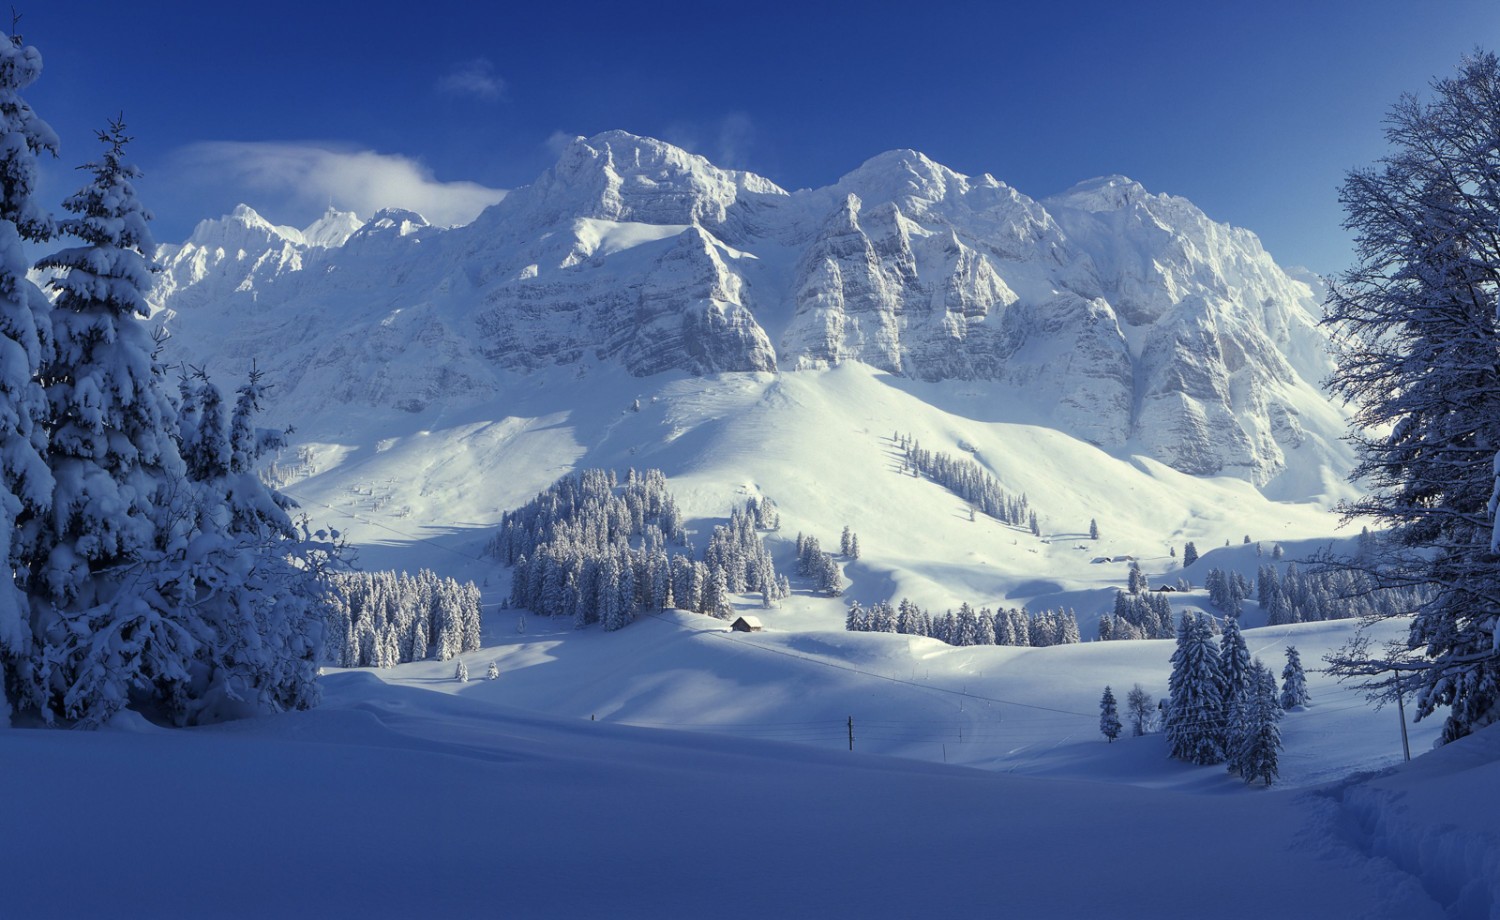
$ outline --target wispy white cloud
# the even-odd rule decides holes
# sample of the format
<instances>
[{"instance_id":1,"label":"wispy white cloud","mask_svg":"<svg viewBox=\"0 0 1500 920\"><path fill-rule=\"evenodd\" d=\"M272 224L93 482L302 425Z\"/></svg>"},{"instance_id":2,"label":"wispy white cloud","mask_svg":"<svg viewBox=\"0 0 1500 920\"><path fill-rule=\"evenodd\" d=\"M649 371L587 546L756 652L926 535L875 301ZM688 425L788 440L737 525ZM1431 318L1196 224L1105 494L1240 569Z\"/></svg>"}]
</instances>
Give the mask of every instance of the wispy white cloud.
<instances>
[{"instance_id":1,"label":"wispy white cloud","mask_svg":"<svg viewBox=\"0 0 1500 920\"><path fill-rule=\"evenodd\" d=\"M758 138L755 123L747 113L735 111L713 121L678 121L666 127L663 139L687 150L704 156L721 168L742 169L748 168L752 149L756 147Z\"/></svg>"},{"instance_id":2,"label":"wispy white cloud","mask_svg":"<svg viewBox=\"0 0 1500 920\"><path fill-rule=\"evenodd\" d=\"M505 81L496 74L493 62L486 58L483 57L455 64L437 83L437 89L441 92L453 95L470 96L486 101L495 101L501 97L506 87Z\"/></svg>"},{"instance_id":3,"label":"wispy white cloud","mask_svg":"<svg viewBox=\"0 0 1500 920\"><path fill-rule=\"evenodd\" d=\"M716 151L719 165L734 168L743 168L748 164L751 150L755 146L757 138L756 126L748 114L741 112L732 112L719 121Z\"/></svg>"},{"instance_id":4,"label":"wispy white cloud","mask_svg":"<svg viewBox=\"0 0 1500 920\"><path fill-rule=\"evenodd\" d=\"M574 133L555 129L544 142L547 150L555 156L560 155L580 136Z\"/></svg>"},{"instance_id":5,"label":"wispy white cloud","mask_svg":"<svg viewBox=\"0 0 1500 920\"><path fill-rule=\"evenodd\" d=\"M331 203L368 217L380 208L401 207L421 213L433 224L452 226L471 222L483 209L502 200L507 192L468 181L440 182L425 165L408 157L317 143L257 142L200 142L181 149L174 158L173 171L184 182L222 190L225 185L234 186L243 200L268 214L319 212Z\"/></svg>"}]
</instances>

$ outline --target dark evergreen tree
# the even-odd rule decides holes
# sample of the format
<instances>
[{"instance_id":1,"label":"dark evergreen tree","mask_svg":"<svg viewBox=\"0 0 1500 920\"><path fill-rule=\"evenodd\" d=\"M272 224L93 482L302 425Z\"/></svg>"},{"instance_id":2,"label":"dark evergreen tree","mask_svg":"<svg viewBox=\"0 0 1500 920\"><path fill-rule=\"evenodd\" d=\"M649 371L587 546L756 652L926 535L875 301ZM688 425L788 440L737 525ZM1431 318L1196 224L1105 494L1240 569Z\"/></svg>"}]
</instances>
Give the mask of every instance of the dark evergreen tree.
<instances>
[{"instance_id":1,"label":"dark evergreen tree","mask_svg":"<svg viewBox=\"0 0 1500 920\"><path fill-rule=\"evenodd\" d=\"M1172 668L1169 684L1170 699L1166 727L1171 756L1197 764L1221 763L1225 757L1225 715L1223 683L1218 656L1214 648L1210 626L1204 617L1184 614L1178 631L1177 648L1171 659Z\"/></svg>"},{"instance_id":2,"label":"dark evergreen tree","mask_svg":"<svg viewBox=\"0 0 1500 920\"><path fill-rule=\"evenodd\" d=\"M1198 559L1199 555L1195 545L1192 541L1188 541L1184 546L1183 555L1183 566L1186 567L1193 565Z\"/></svg>"},{"instance_id":3,"label":"dark evergreen tree","mask_svg":"<svg viewBox=\"0 0 1500 920\"><path fill-rule=\"evenodd\" d=\"M1252 667L1251 675L1252 693L1243 707L1235 728L1229 762L1230 771L1242 776L1247 784L1260 780L1270 786L1279 774L1279 752L1283 748L1278 724L1283 711L1277 699L1275 681L1269 670L1257 660Z\"/></svg>"},{"instance_id":4,"label":"dark evergreen tree","mask_svg":"<svg viewBox=\"0 0 1500 920\"><path fill-rule=\"evenodd\" d=\"M1100 704L1100 730L1110 743L1119 736L1122 726L1118 716L1117 703L1110 687L1106 686Z\"/></svg>"},{"instance_id":5,"label":"dark evergreen tree","mask_svg":"<svg viewBox=\"0 0 1500 920\"><path fill-rule=\"evenodd\" d=\"M1289 710L1301 706L1306 706L1310 701L1305 676L1298 651L1293 645L1286 648L1286 663L1282 673L1282 688L1279 702L1283 709Z\"/></svg>"},{"instance_id":6,"label":"dark evergreen tree","mask_svg":"<svg viewBox=\"0 0 1500 920\"><path fill-rule=\"evenodd\" d=\"M1224 700L1227 711L1247 701L1251 689L1250 676L1251 658L1239 626L1238 618L1228 616L1224 621L1220 642L1220 669L1224 690Z\"/></svg>"},{"instance_id":7,"label":"dark evergreen tree","mask_svg":"<svg viewBox=\"0 0 1500 920\"><path fill-rule=\"evenodd\" d=\"M1390 152L1373 168L1350 172L1340 194L1359 260L1331 289L1325 321L1333 327L1337 369L1329 381L1332 391L1355 407L1353 440L1360 456L1350 481L1368 484L1370 493L1345 507L1350 516L1369 516L1385 527L1390 551L1350 563L1375 575L1379 586L1428 586L1405 641L1380 653L1359 641L1331 659L1332 672L1390 694L1415 686L1418 719L1446 709L1443 741L1453 740L1500 719L1500 643L1496 639L1500 570L1495 503L1500 422L1500 352L1497 348L1496 297L1500 274L1500 149L1489 140L1500 135L1500 59L1490 52L1464 57L1456 76L1436 81L1429 102L1403 96L1385 121Z\"/></svg>"},{"instance_id":8,"label":"dark evergreen tree","mask_svg":"<svg viewBox=\"0 0 1500 920\"><path fill-rule=\"evenodd\" d=\"M907 436L897 440L904 452L904 462L914 476L924 475L947 488L978 510L1002 522L1016 526L1027 526L1037 535L1041 531L1025 495L1013 495L1006 492L992 476L972 460L956 458L944 453L925 450L911 437Z\"/></svg>"}]
</instances>

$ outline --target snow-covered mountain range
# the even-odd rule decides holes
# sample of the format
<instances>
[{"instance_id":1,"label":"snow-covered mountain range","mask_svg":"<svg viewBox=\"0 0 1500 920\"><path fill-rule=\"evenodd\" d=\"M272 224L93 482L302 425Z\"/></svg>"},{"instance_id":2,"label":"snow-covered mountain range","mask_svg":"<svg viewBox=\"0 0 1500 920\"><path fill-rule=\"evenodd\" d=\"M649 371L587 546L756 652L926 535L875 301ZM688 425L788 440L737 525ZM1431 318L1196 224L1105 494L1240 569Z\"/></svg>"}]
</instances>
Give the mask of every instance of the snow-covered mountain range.
<instances>
[{"instance_id":1,"label":"snow-covered mountain range","mask_svg":"<svg viewBox=\"0 0 1500 920\"><path fill-rule=\"evenodd\" d=\"M1315 322L1321 293L1315 278L1291 275L1276 265L1252 233L1212 221L1186 199L1154 194L1122 176L1090 180L1054 198L1036 201L990 176L965 177L909 149L880 154L827 188L787 192L766 178L721 168L669 144L616 131L572 141L552 168L462 228L439 229L412 212L386 210L367 221L333 210L306 230L275 226L247 207L199 225L186 243L162 247L163 272L151 298L180 358L207 365L229 386L255 361L278 383L276 414L312 430L349 415L390 417L394 429L422 430L502 404L518 373L561 379L707 375L743 373L782 375L855 363L877 370L921 396L921 384L961 380L990 404L994 419L1050 427L1119 456L1144 455L1185 473L1242 477L1275 498L1303 499L1329 478L1305 471L1347 469L1343 416L1316 388L1329 366Z\"/></svg>"}]
</instances>

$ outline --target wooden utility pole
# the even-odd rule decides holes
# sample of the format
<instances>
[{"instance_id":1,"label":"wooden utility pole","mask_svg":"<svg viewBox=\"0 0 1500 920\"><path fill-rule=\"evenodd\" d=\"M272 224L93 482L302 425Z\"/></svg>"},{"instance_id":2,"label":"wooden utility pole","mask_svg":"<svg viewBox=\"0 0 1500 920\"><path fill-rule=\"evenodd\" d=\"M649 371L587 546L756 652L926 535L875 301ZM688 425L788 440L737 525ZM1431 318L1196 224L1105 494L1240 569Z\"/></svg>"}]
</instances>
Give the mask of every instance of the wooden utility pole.
<instances>
[{"instance_id":1,"label":"wooden utility pole","mask_svg":"<svg viewBox=\"0 0 1500 920\"><path fill-rule=\"evenodd\" d=\"M1405 762L1410 762L1410 755L1409 742L1406 722L1404 714L1404 693L1398 689L1398 709L1401 725L1401 732Z\"/></svg>"},{"instance_id":2,"label":"wooden utility pole","mask_svg":"<svg viewBox=\"0 0 1500 920\"><path fill-rule=\"evenodd\" d=\"M849 751L853 752L854 748L853 721L852 715L848 717L848 739Z\"/></svg>"}]
</instances>

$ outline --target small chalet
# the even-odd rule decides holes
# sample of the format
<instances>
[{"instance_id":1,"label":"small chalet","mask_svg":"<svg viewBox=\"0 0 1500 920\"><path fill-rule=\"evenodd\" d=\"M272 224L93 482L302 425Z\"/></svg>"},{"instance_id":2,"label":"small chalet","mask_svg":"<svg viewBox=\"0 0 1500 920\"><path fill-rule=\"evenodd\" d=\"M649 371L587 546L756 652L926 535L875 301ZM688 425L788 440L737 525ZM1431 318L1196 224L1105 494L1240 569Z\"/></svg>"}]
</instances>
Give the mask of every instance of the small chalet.
<instances>
[{"instance_id":1,"label":"small chalet","mask_svg":"<svg viewBox=\"0 0 1500 920\"><path fill-rule=\"evenodd\" d=\"M759 619L754 616L741 616L735 620L731 627L732 631L747 632L753 632L762 631L763 627Z\"/></svg>"},{"instance_id":2,"label":"small chalet","mask_svg":"<svg viewBox=\"0 0 1500 920\"><path fill-rule=\"evenodd\" d=\"M1178 590L1173 586L1164 584L1154 589L1158 592L1175 592Z\"/></svg>"}]
</instances>

